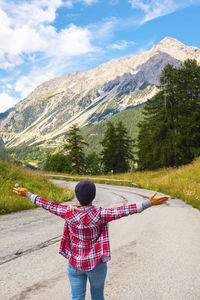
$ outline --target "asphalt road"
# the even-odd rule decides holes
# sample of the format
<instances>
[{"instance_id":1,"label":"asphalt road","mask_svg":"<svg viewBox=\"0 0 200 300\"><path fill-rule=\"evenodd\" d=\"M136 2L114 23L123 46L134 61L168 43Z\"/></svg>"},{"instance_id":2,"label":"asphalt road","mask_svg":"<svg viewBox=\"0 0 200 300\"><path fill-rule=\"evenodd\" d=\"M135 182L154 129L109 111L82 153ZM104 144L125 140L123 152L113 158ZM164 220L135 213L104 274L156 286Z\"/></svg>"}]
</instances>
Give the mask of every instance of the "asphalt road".
<instances>
[{"instance_id":1,"label":"asphalt road","mask_svg":"<svg viewBox=\"0 0 200 300\"><path fill-rule=\"evenodd\" d=\"M108 272L105 289L105 300L200 300L200 212L178 199L171 199L167 204L150 208L143 212L111 222L109 226L110 230L111 252L112 258L108 265ZM69 282L66 274L67 260L58 253L64 223L62 219L49 213L41 208L0 216L0 300L12 300L27 299L36 300L56 300L71 299ZM97 184L97 194L94 205L105 207L113 207L142 201L151 195L152 191L141 189ZM61 185L66 185L64 181L56 181ZM86 299L90 299L88 286ZM71 182L69 186L74 187L75 183ZM69 203L76 203L75 199Z\"/></svg>"}]
</instances>

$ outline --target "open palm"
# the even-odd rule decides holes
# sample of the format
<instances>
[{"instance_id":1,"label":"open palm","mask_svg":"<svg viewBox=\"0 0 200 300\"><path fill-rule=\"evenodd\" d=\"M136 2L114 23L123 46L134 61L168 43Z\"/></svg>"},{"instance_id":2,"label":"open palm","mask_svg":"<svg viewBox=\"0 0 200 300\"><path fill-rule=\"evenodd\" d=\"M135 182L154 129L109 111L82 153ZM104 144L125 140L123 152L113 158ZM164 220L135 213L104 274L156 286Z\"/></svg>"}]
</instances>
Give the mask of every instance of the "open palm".
<instances>
[{"instance_id":1,"label":"open palm","mask_svg":"<svg viewBox=\"0 0 200 300\"><path fill-rule=\"evenodd\" d=\"M157 193L155 193L149 198L152 205L159 205L165 203L166 203L166 202L169 198L169 196L165 196L155 197Z\"/></svg>"}]
</instances>

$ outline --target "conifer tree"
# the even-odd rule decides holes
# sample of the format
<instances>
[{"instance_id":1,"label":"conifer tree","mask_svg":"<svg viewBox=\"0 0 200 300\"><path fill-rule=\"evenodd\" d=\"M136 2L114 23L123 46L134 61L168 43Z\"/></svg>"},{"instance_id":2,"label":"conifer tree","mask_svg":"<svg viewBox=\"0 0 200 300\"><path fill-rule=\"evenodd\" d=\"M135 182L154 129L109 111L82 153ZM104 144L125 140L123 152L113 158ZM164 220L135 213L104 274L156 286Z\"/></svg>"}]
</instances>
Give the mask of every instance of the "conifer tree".
<instances>
[{"instance_id":1,"label":"conifer tree","mask_svg":"<svg viewBox=\"0 0 200 300\"><path fill-rule=\"evenodd\" d=\"M161 91L155 96L153 100L147 102L144 109L145 119L139 126L138 149L138 164L140 169L153 169L161 167L177 166L188 163L195 157L200 155L200 82L200 67L195 60L188 60L184 62L183 66L176 68L170 65L165 66L160 79L161 85Z\"/></svg>"},{"instance_id":2,"label":"conifer tree","mask_svg":"<svg viewBox=\"0 0 200 300\"><path fill-rule=\"evenodd\" d=\"M179 102L178 110L179 112L179 132L180 138L178 147L182 149L184 163L188 163L196 156L200 155L200 67L195 60L188 59L184 63L184 67L180 70L180 74L178 84L179 91L182 101Z\"/></svg>"},{"instance_id":3,"label":"conifer tree","mask_svg":"<svg viewBox=\"0 0 200 300\"><path fill-rule=\"evenodd\" d=\"M84 173L85 169L85 157L84 150L83 150L85 145L88 145L83 139L81 135L80 134L80 130L76 124L75 124L73 125L72 125L66 135L66 140L67 144L65 144L64 149L67 150L67 154L71 163L72 171L72 173L80 174Z\"/></svg>"},{"instance_id":4,"label":"conifer tree","mask_svg":"<svg viewBox=\"0 0 200 300\"><path fill-rule=\"evenodd\" d=\"M107 130L106 130L104 138L101 143L103 147L103 151L101 153L102 157L102 161L104 165L104 169L106 173L109 172L117 173L122 172L127 172L130 168L130 160L134 161L133 150L133 141L129 136L127 131L125 127L121 121L120 120L116 126L116 127L110 122L107 123Z\"/></svg>"},{"instance_id":5,"label":"conifer tree","mask_svg":"<svg viewBox=\"0 0 200 300\"><path fill-rule=\"evenodd\" d=\"M104 170L106 173L111 172L116 173L116 163L117 165L116 156L117 152L116 154L117 137L115 128L113 124L109 121L107 124L107 127L104 138L101 142L101 144L103 147L103 149L101 153L102 157L102 161L104 165Z\"/></svg>"},{"instance_id":6,"label":"conifer tree","mask_svg":"<svg viewBox=\"0 0 200 300\"><path fill-rule=\"evenodd\" d=\"M117 145L116 146L116 169L118 173L127 172L130 168L130 160L133 161L134 161L133 149L134 145L134 140L128 135L128 131L127 130L123 124L122 121L119 121L116 126Z\"/></svg>"}]
</instances>

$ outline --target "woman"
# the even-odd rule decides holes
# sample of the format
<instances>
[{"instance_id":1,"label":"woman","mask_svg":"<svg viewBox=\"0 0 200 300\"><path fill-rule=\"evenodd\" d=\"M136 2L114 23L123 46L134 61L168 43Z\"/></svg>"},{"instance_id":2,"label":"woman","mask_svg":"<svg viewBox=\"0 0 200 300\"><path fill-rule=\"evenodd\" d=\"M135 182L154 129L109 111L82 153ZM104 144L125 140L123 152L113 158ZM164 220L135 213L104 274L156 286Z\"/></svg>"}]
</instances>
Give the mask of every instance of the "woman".
<instances>
[{"instance_id":1,"label":"woman","mask_svg":"<svg viewBox=\"0 0 200 300\"><path fill-rule=\"evenodd\" d=\"M35 205L40 206L52 213L61 217L65 220L64 230L60 246L59 253L69 260L67 271L71 286L72 300L85 300L87 277L90 282L90 288L92 300L104 300L104 287L107 270L107 262L111 259L110 254L110 250L108 224L109 222L135 213L139 213L153 205L158 205L164 203L168 200L169 196L155 197L156 193L148 200L135 204L106 209L94 206L93 203L96 193L96 188L94 183L90 181L80 181L75 188L75 193L80 205L68 206L49 201L31 193L26 188L14 188L14 193L21 196L25 196L31 200Z\"/></svg>"}]
</instances>

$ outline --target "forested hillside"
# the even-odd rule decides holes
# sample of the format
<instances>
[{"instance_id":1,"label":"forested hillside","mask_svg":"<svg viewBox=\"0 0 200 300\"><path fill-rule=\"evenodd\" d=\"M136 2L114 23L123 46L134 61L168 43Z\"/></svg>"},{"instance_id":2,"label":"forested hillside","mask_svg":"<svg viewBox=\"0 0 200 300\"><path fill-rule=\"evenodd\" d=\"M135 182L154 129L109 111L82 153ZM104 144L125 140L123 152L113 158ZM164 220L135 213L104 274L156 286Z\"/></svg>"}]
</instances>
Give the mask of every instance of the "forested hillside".
<instances>
[{"instance_id":1,"label":"forested hillside","mask_svg":"<svg viewBox=\"0 0 200 300\"><path fill-rule=\"evenodd\" d=\"M122 121L128 132L131 138L136 139L137 139L139 131L138 127L138 123L143 120L144 117L142 113L143 111L144 104L131 108L130 108L117 114L110 118L109 117L109 121L113 123L115 125L120 121ZM88 146L86 150L87 153L94 151L98 153L102 150L102 147L100 143L103 139L106 130L108 119L97 124L88 126L81 128L81 133L86 141L87 141L89 145Z\"/></svg>"},{"instance_id":2,"label":"forested hillside","mask_svg":"<svg viewBox=\"0 0 200 300\"><path fill-rule=\"evenodd\" d=\"M98 153L103 149L100 143L103 139L106 129L108 120L114 123L112 124L116 124L121 120L127 129L129 134L133 139L137 139L138 133L138 124L143 118L142 112L144 104L127 109L121 112L108 119L94 125L87 126L81 127L81 134L86 142L87 141L88 145L85 149L85 153L88 154L94 151ZM17 159L21 161L25 164L32 164L41 168L46 157L48 153L54 153L57 149L54 147L50 147L48 148L36 146L28 146L27 144L23 144L19 146L7 150L12 155L13 159Z\"/></svg>"}]
</instances>

